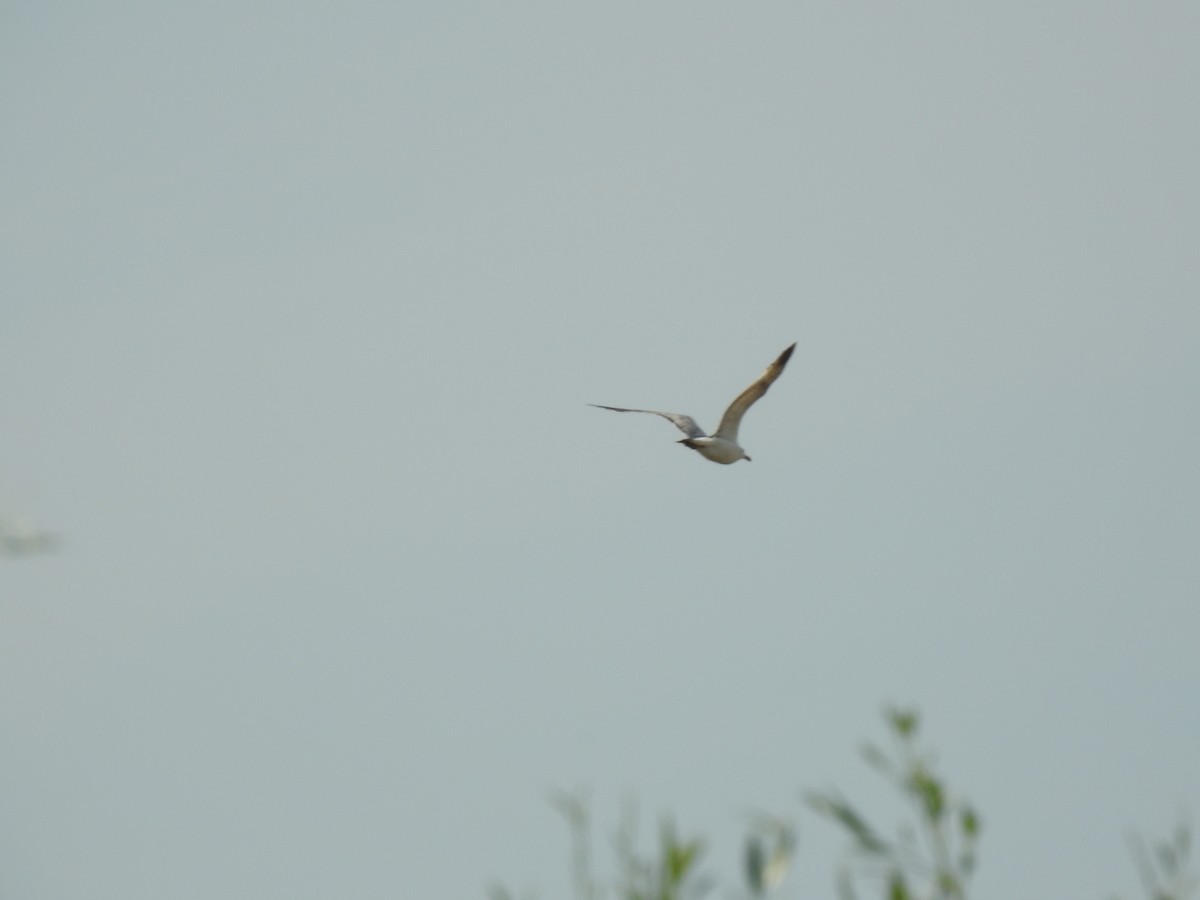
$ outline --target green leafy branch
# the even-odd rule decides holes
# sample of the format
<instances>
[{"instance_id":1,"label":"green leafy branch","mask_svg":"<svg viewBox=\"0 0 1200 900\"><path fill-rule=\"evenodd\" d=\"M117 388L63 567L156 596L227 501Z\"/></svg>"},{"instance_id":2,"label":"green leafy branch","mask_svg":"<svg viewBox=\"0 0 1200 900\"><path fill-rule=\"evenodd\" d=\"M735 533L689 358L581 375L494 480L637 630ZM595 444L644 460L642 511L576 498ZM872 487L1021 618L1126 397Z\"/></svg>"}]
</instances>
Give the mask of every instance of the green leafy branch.
<instances>
[{"instance_id":1,"label":"green leafy branch","mask_svg":"<svg viewBox=\"0 0 1200 900\"><path fill-rule=\"evenodd\" d=\"M840 900L858 900L858 889L864 881L879 889L884 900L966 900L975 868L982 821L974 806L950 790L937 769L933 754L918 741L920 721L915 711L891 709L884 714L892 745L889 753L870 743L863 750L864 759L896 789L910 807L912 822L894 830L878 828L836 790L804 794L808 807L843 831L849 839L848 854L834 877ZM618 873L609 881L595 876L591 821L585 796L558 791L550 800L566 821L571 835L571 870L575 900L697 900L713 890L716 881L700 871L707 845L700 837L682 837L671 817L662 817L652 852L641 851L637 833L638 815L632 805L627 805L612 843ZM1130 836L1130 847L1147 900L1184 900L1196 896L1200 881L1192 870L1190 829L1181 824L1169 839L1150 846L1139 835ZM744 897L761 900L780 887L796 853L796 828L786 819L763 815L753 818L744 842ZM498 885L488 892L492 900L517 900L517 895Z\"/></svg>"},{"instance_id":2,"label":"green leafy branch","mask_svg":"<svg viewBox=\"0 0 1200 900\"><path fill-rule=\"evenodd\" d=\"M976 850L981 827L980 816L968 802L954 798L936 770L932 754L918 745L919 716L913 710L888 710L885 716L893 737L894 749L890 754L869 743L862 752L868 763L890 781L913 808L917 829L901 829L896 839L888 839L836 791L811 792L806 795L808 806L846 831L851 841L849 861L838 873L838 894L845 900L857 899L856 884L863 877L884 881L887 900L966 900L968 884L976 866Z\"/></svg>"}]
</instances>

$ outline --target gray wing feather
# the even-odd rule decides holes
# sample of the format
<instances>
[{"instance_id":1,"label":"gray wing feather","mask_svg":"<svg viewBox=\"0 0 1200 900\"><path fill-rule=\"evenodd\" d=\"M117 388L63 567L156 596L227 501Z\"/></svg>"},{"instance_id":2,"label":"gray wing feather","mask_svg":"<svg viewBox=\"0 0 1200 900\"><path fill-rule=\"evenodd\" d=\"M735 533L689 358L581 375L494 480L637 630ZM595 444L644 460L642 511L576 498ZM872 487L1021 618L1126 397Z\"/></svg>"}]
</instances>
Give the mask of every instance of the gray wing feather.
<instances>
[{"instance_id":1,"label":"gray wing feather","mask_svg":"<svg viewBox=\"0 0 1200 900\"><path fill-rule=\"evenodd\" d=\"M633 412L653 414L665 418L690 437L698 438L707 436L694 420L688 415L650 410L620 408L595 404L587 404L594 407L621 412Z\"/></svg>"},{"instance_id":2,"label":"gray wing feather","mask_svg":"<svg viewBox=\"0 0 1200 900\"><path fill-rule=\"evenodd\" d=\"M770 386L782 373L795 348L794 342L765 370L759 378L739 395L730 405L725 412L714 436L737 442L738 430L742 417L751 406L766 393Z\"/></svg>"}]
</instances>

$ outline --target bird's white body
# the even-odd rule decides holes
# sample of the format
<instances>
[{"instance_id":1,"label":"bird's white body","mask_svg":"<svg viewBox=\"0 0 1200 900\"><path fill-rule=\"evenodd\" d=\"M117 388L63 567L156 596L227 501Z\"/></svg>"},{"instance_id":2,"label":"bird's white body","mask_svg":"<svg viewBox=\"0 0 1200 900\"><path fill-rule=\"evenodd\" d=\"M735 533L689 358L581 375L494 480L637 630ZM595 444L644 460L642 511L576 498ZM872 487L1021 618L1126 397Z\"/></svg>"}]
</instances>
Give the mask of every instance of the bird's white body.
<instances>
[{"instance_id":1,"label":"bird's white body","mask_svg":"<svg viewBox=\"0 0 1200 900\"><path fill-rule=\"evenodd\" d=\"M726 466L740 460L752 461L738 442L738 432L741 421L747 410L766 393L770 386L782 373L795 347L794 342L766 369L760 377L740 394L727 408L715 433L708 435L703 431L692 417L682 414L642 409L622 408L590 404L599 408L622 412L638 412L654 414L665 418L687 435L680 443L696 451L706 459Z\"/></svg>"},{"instance_id":2,"label":"bird's white body","mask_svg":"<svg viewBox=\"0 0 1200 900\"><path fill-rule=\"evenodd\" d=\"M736 441L732 441L716 436L707 436L696 438L686 438L678 442L695 450L707 459L720 464L728 465L743 459L750 460L744 450Z\"/></svg>"}]
</instances>

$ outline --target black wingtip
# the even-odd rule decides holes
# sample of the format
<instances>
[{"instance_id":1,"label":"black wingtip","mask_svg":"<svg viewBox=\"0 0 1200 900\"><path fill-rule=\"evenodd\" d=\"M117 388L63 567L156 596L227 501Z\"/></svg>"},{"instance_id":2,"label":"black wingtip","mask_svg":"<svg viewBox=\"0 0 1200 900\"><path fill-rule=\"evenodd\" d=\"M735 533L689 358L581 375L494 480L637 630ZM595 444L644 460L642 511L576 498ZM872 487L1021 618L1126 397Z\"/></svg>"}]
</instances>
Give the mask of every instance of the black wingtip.
<instances>
[{"instance_id":1,"label":"black wingtip","mask_svg":"<svg viewBox=\"0 0 1200 900\"><path fill-rule=\"evenodd\" d=\"M777 363L781 365L785 365L791 357L796 346L796 342L793 342L789 347L785 349L777 359Z\"/></svg>"}]
</instances>

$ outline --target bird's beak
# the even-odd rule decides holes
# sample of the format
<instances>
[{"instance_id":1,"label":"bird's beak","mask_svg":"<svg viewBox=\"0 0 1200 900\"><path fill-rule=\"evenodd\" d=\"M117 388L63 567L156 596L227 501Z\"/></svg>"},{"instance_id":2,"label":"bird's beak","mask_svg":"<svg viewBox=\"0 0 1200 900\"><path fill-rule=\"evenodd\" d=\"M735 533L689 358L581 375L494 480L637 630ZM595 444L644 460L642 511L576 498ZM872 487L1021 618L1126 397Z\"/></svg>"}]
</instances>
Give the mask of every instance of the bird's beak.
<instances>
[{"instance_id":1,"label":"bird's beak","mask_svg":"<svg viewBox=\"0 0 1200 900\"><path fill-rule=\"evenodd\" d=\"M752 461L750 457L748 456L743 456L744 460L750 462L748 461Z\"/></svg>"}]
</instances>

